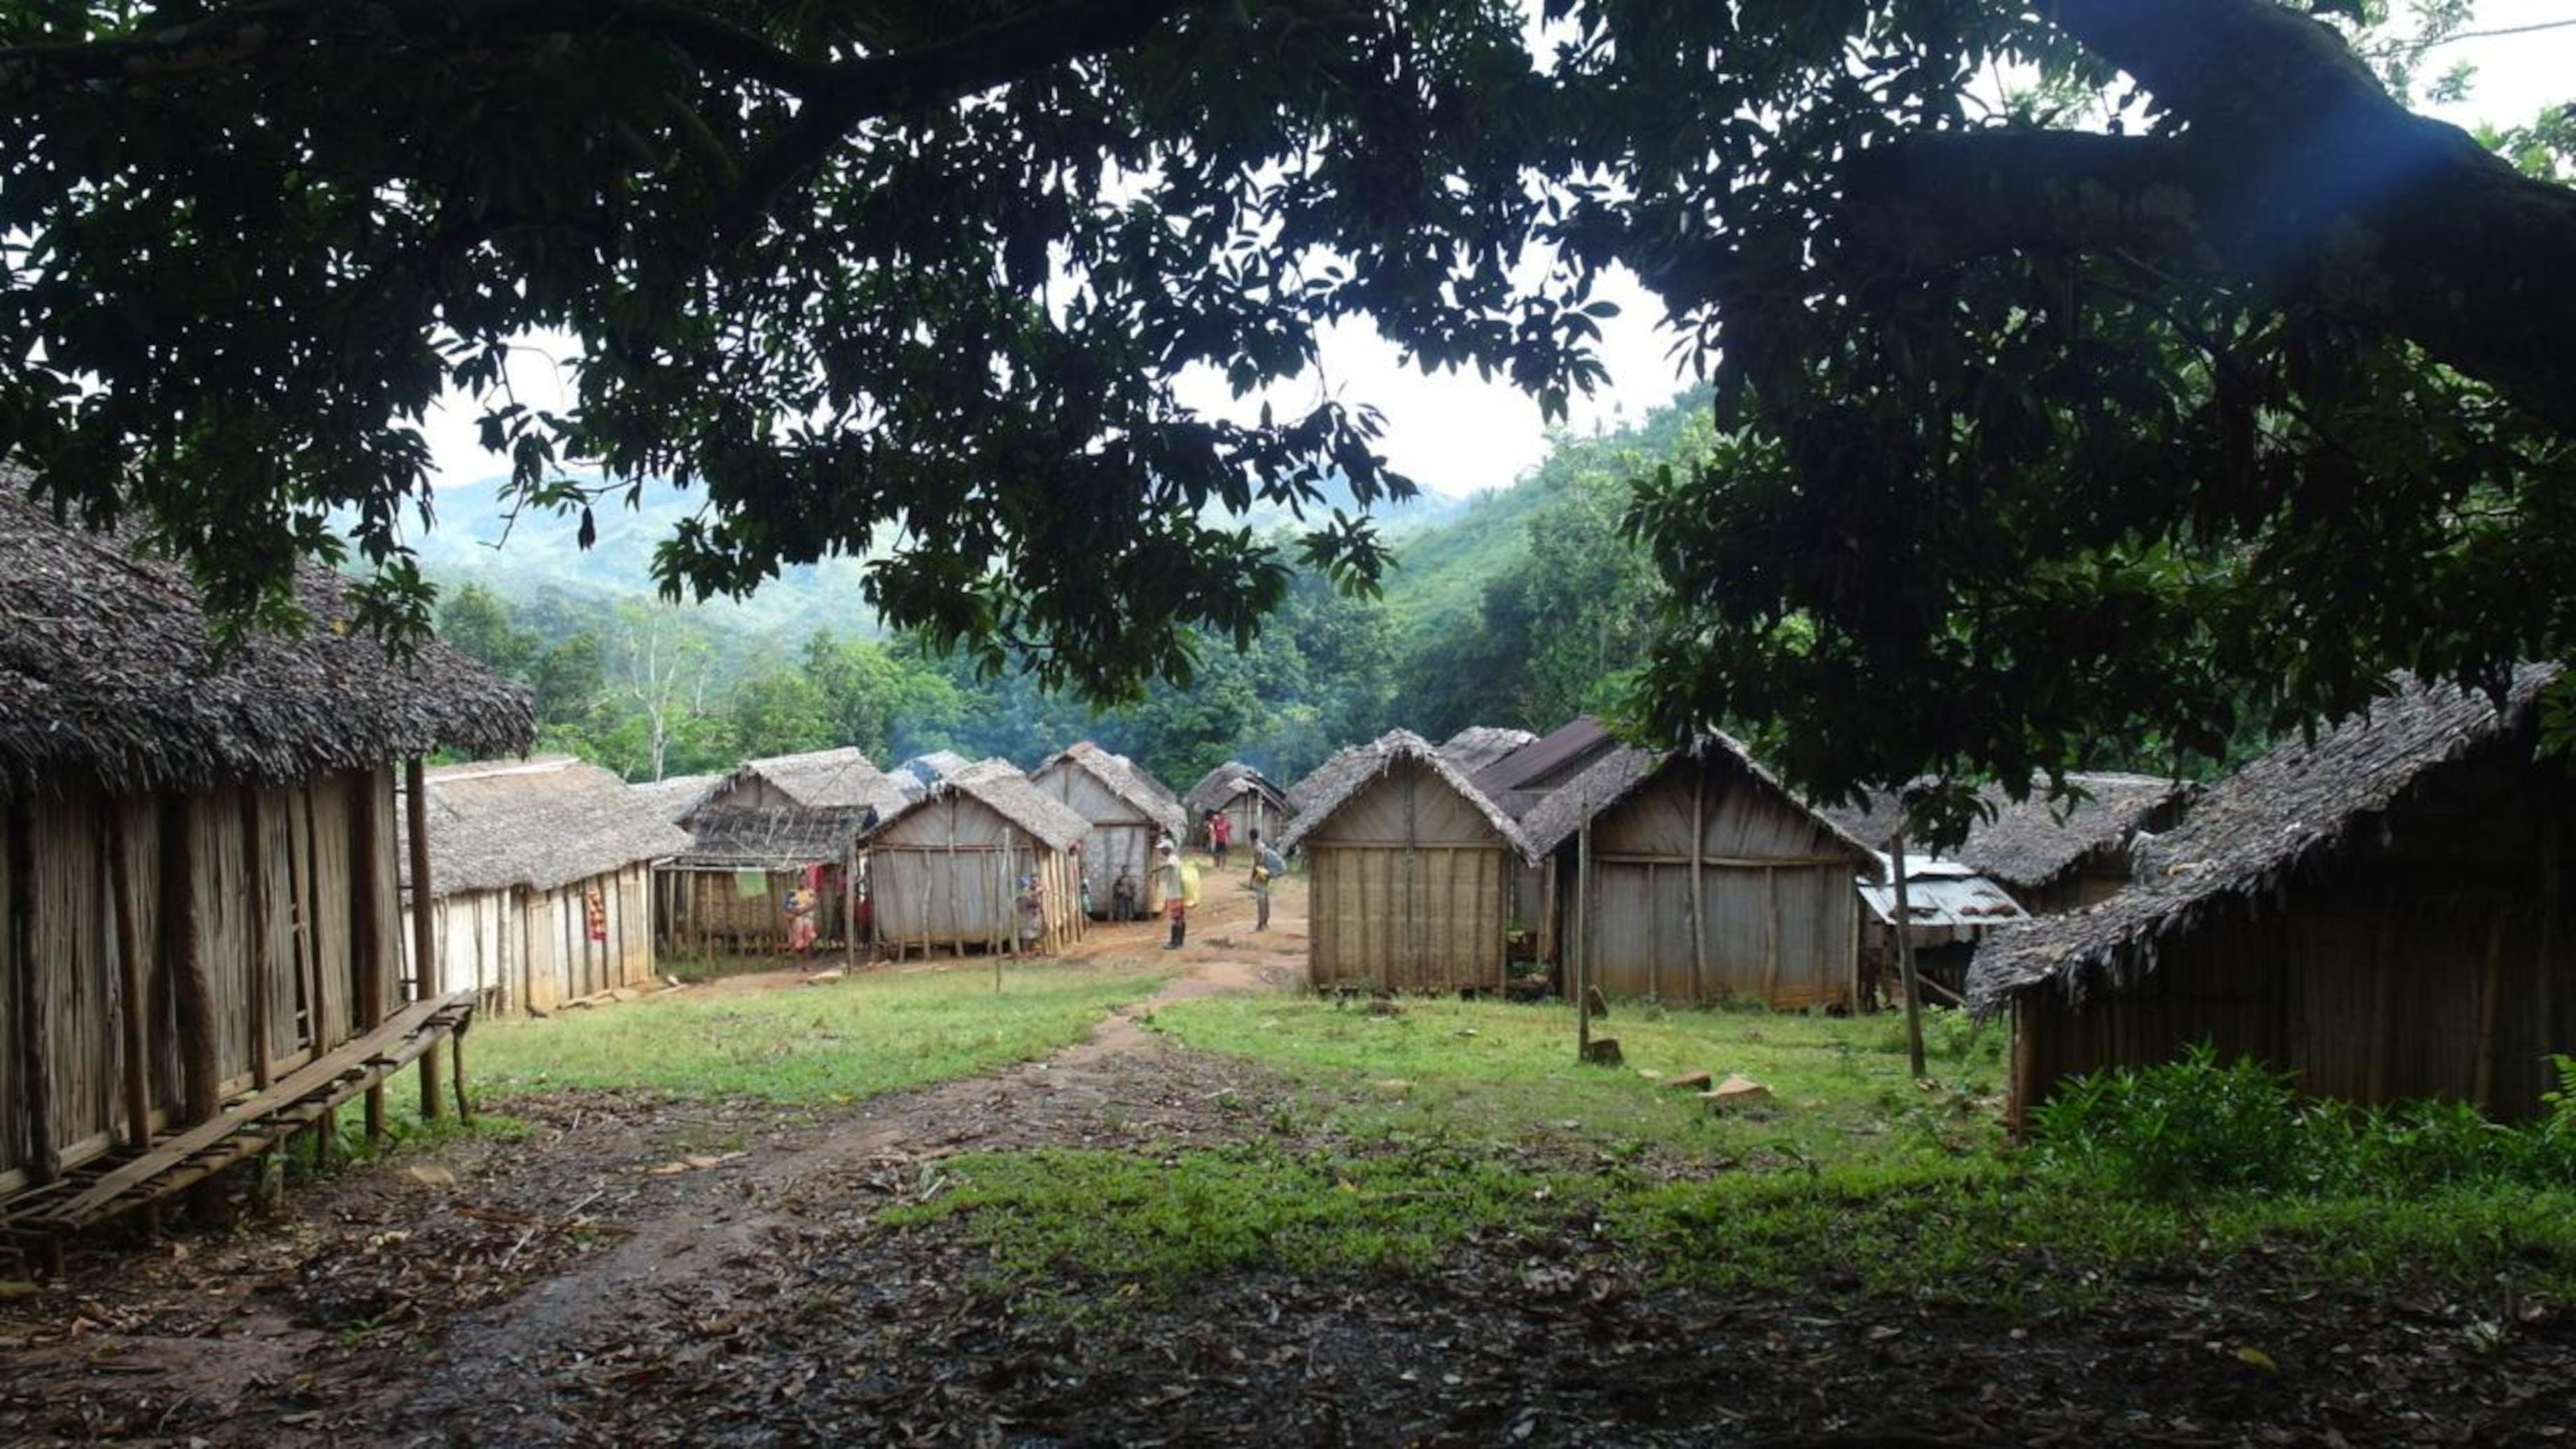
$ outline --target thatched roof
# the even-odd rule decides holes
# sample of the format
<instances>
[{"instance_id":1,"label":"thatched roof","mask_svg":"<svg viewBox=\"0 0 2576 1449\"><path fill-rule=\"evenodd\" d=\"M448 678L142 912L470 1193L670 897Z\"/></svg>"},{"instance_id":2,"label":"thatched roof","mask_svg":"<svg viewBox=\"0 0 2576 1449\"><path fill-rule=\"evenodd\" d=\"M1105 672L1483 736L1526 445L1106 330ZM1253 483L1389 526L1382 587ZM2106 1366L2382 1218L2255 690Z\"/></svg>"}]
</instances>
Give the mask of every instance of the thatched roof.
<instances>
[{"instance_id":1,"label":"thatched roof","mask_svg":"<svg viewBox=\"0 0 2576 1449\"><path fill-rule=\"evenodd\" d=\"M752 760L738 766L726 784L762 779L800 806L818 809L873 809L883 814L899 807L910 796L902 781L881 771L856 747L840 748Z\"/></svg>"},{"instance_id":2,"label":"thatched roof","mask_svg":"<svg viewBox=\"0 0 2576 1449\"><path fill-rule=\"evenodd\" d=\"M1284 810L1287 798L1281 788L1253 766L1237 761L1229 761L1208 772L1186 795L1183 802L1191 818L1195 819L1226 808L1238 797L1247 793L1255 793L1265 798L1274 810Z\"/></svg>"},{"instance_id":3,"label":"thatched roof","mask_svg":"<svg viewBox=\"0 0 2576 1449\"><path fill-rule=\"evenodd\" d=\"M1176 796L1130 760L1084 740L1050 756L1027 774L1032 780L1060 766L1082 770L1099 780L1112 794L1138 812L1139 816L1176 837L1185 827L1186 818Z\"/></svg>"},{"instance_id":4,"label":"thatched roof","mask_svg":"<svg viewBox=\"0 0 2576 1449\"><path fill-rule=\"evenodd\" d=\"M1494 727L1471 726L1458 731L1437 748L1442 757L1464 774L1471 776L1536 740L1538 736L1523 730Z\"/></svg>"},{"instance_id":5,"label":"thatched roof","mask_svg":"<svg viewBox=\"0 0 2576 1449\"><path fill-rule=\"evenodd\" d=\"M2078 773L2065 778L2086 797L2069 803L2047 799L2045 781L2034 781L2029 795L2019 803L2008 800L1996 786L1987 790L1996 815L1972 828L1966 841L1951 855L1980 872L2011 887L2038 888L2058 879L2098 851L2125 851L2137 834L2170 807L2189 801L2197 786L2158 776L2111 773Z\"/></svg>"},{"instance_id":6,"label":"thatched roof","mask_svg":"<svg viewBox=\"0 0 2576 1449\"><path fill-rule=\"evenodd\" d=\"M1546 794L1522 821L1536 855L1548 855L1575 835L1586 819L1616 805L1675 763L1704 758L1736 771L1755 788L1770 795L1783 806L1808 817L1823 836L1852 853L1856 870L1870 869L1875 857L1859 839L1811 808L1756 762L1741 743L1721 732L1709 732L1687 750L1655 751L1622 744Z\"/></svg>"},{"instance_id":7,"label":"thatched roof","mask_svg":"<svg viewBox=\"0 0 2576 1449\"><path fill-rule=\"evenodd\" d=\"M518 887L546 890L639 863L680 855L691 847L691 836L663 817L653 801L606 770L559 755L531 762L490 762L440 767L425 772L432 889L437 895ZM403 853L403 877L409 885L408 852Z\"/></svg>"},{"instance_id":8,"label":"thatched roof","mask_svg":"<svg viewBox=\"0 0 2576 1449\"><path fill-rule=\"evenodd\" d=\"M1972 824L1965 840L1945 854L2008 886L2025 890L2048 886L2097 852L2121 850L2171 808L2187 805L2200 787L2161 776L2102 772L2071 772L2064 778L2086 797L2072 802L2049 799L2047 777L2035 776L2024 799L2015 802L2000 784L1988 784L1977 792L1984 817ZM1860 806L1829 807L1820 812L1855 837L1882 847L1903 823L1903 792L1882 791L1871 794Z\"/></svg>"},{"instance_id":9,"label":"thatched roof","mask_svg":"<svg viewBox=\"0 0 2576 1449\"><path fill-rule=\"evenodd\" d=\"M862 840L880 834L910 813L955 795L970 798L984 805L1055 850L1071 849L1089 834L1092 823L1075 810L1046 795L1006 760L994 757L962 769L924 788L920 796L902 809L882 817Z\"/></svg>"},{"instance_id":10,"label":"thatched roof","mask_svg":"<svg viewBox=\"0 0 2576 1449\"><path fill-rule=\"evenodd\" d=\"M2502 710L2486 695L2401 679L2397 693L2309 742L2281 745L2204 794L2177 827L2138 846L2134 881L2123 893L2089 909L1998 932L1981 945L1968 978L1971 1005L1988 1013L2022 990L2053 979L2074 995L2132 985L2155 967L2161 942L2194 926L2207 912L2278 890L2294 872L2337 851L2359 829L2397 803L2425 776L2447 762L2515 736L2529 723L2537 696L2559 667L2547 664L2517 670Z\"/></svg>"},{"instance_id":11,"label":"thatched roof","mask_svg":"<svg viewBox=\"0 0 2576 1449\"><path fill-rule=\"evenodd\" d=\"M255 634L219 661L197 590L174 562L140 556L132 529L103 535L60 524L25 495L25 474L0 465L0 794L51 789L63 779L87 777L120 794L238 780L287 782L451 748L495 756L523 750L534 736L529 694L437 641L424 641L410 659L398 661L354 625L345 579L316 565L298 568L295 594L312 623L301 635Z\"/></svg>"},{"instance_id":12,"label":"thatched roof","mask_svg":"<svg viewBox=\"0 0 2576 1449\"><path fill-rule=\"evenodd\" d=\"M1536 861L1542 853L1534 851L1519 824L1475 788L1466 775L1419 735L1398 728L1368 745L1343 749L1298 783L1290 795L1297 801L1297 813L1278 843L1280 850L1292 850L1344 805L1400 762L1411 759L1429 769L1485 818L1506 843L1526 860Z\"/></svg>"},{"instance_id":13,"label":"thatched roof","mask_svg":"<svg viewBox=\"0 0 2576 1449\"><path fill-rule=\"evenodd\" d=\"M678 863L691 868L737 870L782 870L841 861L854 841L879 815L870 807L819 808L798 806L766 808L703 804L682 823L692 842L678 857Z\"/></svg>"},{"instance_id":14,"label":"thatched roof","mask_svg":"<svg viewBox=\"0 0 2576 1449\"><path fill-rule=\"evenodd\" d=\"M666 778L660 781L633 785L629 787L647 801L668 820L675 822L687 819L725 777L711 773Z\"/></svg>"}]
</instances>

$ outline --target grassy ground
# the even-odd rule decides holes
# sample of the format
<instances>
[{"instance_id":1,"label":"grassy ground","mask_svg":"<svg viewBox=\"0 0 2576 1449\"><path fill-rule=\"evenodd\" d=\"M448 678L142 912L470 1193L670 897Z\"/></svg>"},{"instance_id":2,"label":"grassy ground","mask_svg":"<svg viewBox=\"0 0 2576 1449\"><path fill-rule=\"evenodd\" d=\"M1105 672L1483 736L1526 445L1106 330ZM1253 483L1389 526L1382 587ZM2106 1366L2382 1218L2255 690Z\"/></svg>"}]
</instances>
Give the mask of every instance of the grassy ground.
<instances>
[{"instance_id":1,"label":"grassy ground","mask_svg":"<svg viewBox=\"0 0 2576 1449\"><path fill-rule=\"evenodd\" d=\"M956 1187L897 1221L961 1217L1007 1276L1038 1284L1088 1274L1171 1295L1205 1274L1242 1269L1420 1271L1459 1251L1501 1252L1575 1271L1758 1290L1831 1285L1921 1299L2013 1307L2090 1302L2127 1271L2220 1265L2247 1255L2324 1284L2371 1286L2429 1275L2480 1295L2576 1292L2576 1183L2300 1196L2216 1193L2174 1202L2038 1165L2002 1141L1994 1108L2002 1039L1940 1014L1930 1029L1935 1083L1909 1082L1896 1020L1625 1009L1610 1023L1629 1061L1615 1070L1572 1063L1573 1019L1563 1008L1415 1001L1389 1017L1313 999L1229 998L1164 1008L1152 1024L1184 1045L1263 1066L1283 1088L1246 1107L1250 1142L1214 1151L1001 1153L949 1162ZM1724 1114L1639 1072L1744 1074L1773 1089L1770 1106Z\"/></svg>"},{"instance_id":2,"label":"grassy ground","mask_svg":"<svg viewBox=\"0 0 2576 1449\"><path fill-rule=\"evenodd\" d=\"M476 1091L489 1096L562 1088L641 1089L688 1097L744 1097L793 1104L837 1103L971 1075L1050 1054L1084 1037L1107 1010L1149 996L1166 972L1138 961L1004 966L998 993L991 964L977 962L927 970L865 973L825 985L759 993L675 994L542 1020L487 1023L473 1029L466 1052Z\"/></svg>"}]
</instances>

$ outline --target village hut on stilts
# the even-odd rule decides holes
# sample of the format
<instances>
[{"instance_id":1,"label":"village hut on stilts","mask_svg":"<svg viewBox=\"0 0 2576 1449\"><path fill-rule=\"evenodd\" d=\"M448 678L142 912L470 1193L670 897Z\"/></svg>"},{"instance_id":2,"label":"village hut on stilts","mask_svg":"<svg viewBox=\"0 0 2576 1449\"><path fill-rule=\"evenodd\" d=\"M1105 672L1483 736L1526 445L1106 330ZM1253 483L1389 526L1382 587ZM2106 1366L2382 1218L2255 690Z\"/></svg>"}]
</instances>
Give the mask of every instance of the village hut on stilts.
<instances>
[{"instance_id":1,"label":"village hut on stilts","mask_svg":"<svg viewBox=\"0 0 2576 1449\"><path fill-rule=\"evenodd\" d=\"M2565 910L2576 876L2576 779L2560 760L2537 755L2539 700L2560 666L2523 665L2497 697L2401 678L2393 694L2315 738L2285 743L2207 791L2174 829L2140 845L2134 883L2102 904L1989 935L1970 968L1969 1000L1981 1015L2010 1011L2015 1028L2009 1099L2014 1122L2071 1075L2164 1062L2196 1043L2291 1074L2305 1093L2375 1104L2415 1098L2457 1099L2509 1119L2537 1114L2555 1083L2548 1058L2576 1041L2576 936Z\"/></svg>"},{"instance_id":2,"label":"village hut on stilts","mask_svg":"<svg viewBox=\"0 0 2576 1449\"><path fill-rule=\"evenodd\" d=\"M1203 840L1210 816L1222 815L1229 821L1233 841L1245 846L1256 830L1265 841L1276 843L1288 814L1285 792L1255 767L1238 761L1219 765L1200 780L1182 800L1191 831Z\"/></svg>"},{"instance_id":3,"label":"village hut on stilts","mask_svg":"<svg viewBox=\"0 0 2576 1449\"><path fill-rule=\"evenodd\" d=\"M1282 848L1302 851L1309 865L1309 979L1318 990L1361 989L1401 992L1491 991L1504 987L1506 877L1511 861L1532 856L1520 828L1426 740L1400 729L1368 745L1340 751L1297 785L1299 812L1283 834Z\"/></svg>"},{"instance_id":4,"label":"village hut on stilts","mask_svg":"<svg viewBox=\"0 0 2576 1449\"><path fill-rule=\"evenodd\" d=\"M1158 839L1184 840L1185 814L1176 797L1133 762L1085 740L1049 757L1028 773L1029 780L1042 793L1088 820L1090 828L1080 850L1093 916L1109 916L1118 897L1118 881L1125 875L1146 915L1158 914L1162 905L1154 847Z\"/></svg>"},{"instance_id":5,"label":"village hut on stilts","mask_svg":"<svg viewBox=\"0 0 2576 1449\"><path fill-rule=\"evenodd\" d=\"M662 807L605 769L557 756L523 762L487 762L431 768L427 776L427 821L442 978L451 989L475 989L485 1015L544 1014L565 1003L590 1001L651 986L656 981L652 897L654 863L691 849L691 837L662 815ZM419 907L406 866L406 912Z\"/></svg>"},{"instance_id":6,"label":"village hut on stilts","mask_svg":"<svg viewBox=\"0 0 2576 1449\"><path fill-rule=\"evenodd\" d=\"M879 771L860 750L845 748L747 761L715 784L680 822L693 840L689 848L656 870L659 947L665 954L748 954L839 948L847 958L868 932L861 914L865 867L855 844L861 833L914 798L918 783Z\"/></svg>"},{"instance_id":7,"label":"village hut on stilts","mask_svg":"<svg viewBox=\"0 0 2576 1449\"><path fill-rule=\"evenodd\" d=\"M869 918L878 944L900 958L917 953L925 957L943 947L962 957L968 948L1011 954L1055 954L1083 936L1088 922L1081 909L1078 848L1092 827L1081 815L1043 794L1006 760L992 759L951 773L863 834L860 844L869 864Z\"/></svg>"},{"instance_id":8,"label":"village hut on stilts","mask_svg":"<svg viewBox=\"0 0 2576 1449\"><path fill-rule=\"evenodd\" d=\"M1856 877L1874 866L1870 851L1787 790L1730 737L1712 731L1681 750L1650 750L1620 744L1547 793L1520 821L1534 855L1550 864L1548 893L1566 953L1581 960L1584 981L1608 995L1702 1004L1751 999L1779 1008L1854 1007L1858 998Z\"/></svg>"},{"instance_id":9,"label":"village hut on stilts","mask_svg":"<svg viewBox=\"0 0 2576 1449\"><path fill-rule=\"evenodd\" d=\"M62 525L26 496L24 476L0 473L0 984L0 1240L48 1257L67 1234L151 1205L307 1131L327 1151L338 1104L364 1094L369 1130L381 1130L385 1079L420 1060L425 1113L444 1111L435 1049L470 1019L474 994L448 991L434 968L404 979L396 858L426 855L424 836L396 834L398 779L420 794L423 753L446 747L491 754L524 748L534 729L527 694L433 641L399 661L357 627L342 579L324 568L299 569L293 588L309 625L294 633L256 633L219 652L185 571L144 554L132 533L93 534Z\"/></svg>"}]
</instances>

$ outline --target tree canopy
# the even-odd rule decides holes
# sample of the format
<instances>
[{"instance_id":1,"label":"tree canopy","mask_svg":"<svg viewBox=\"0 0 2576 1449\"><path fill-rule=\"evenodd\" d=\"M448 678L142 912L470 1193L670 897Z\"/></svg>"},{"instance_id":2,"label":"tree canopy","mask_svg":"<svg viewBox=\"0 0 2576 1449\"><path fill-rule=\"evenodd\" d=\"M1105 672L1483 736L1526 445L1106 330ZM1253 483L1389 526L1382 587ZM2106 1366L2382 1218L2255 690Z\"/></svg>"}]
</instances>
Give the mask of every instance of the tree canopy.
<instances>
[{"instance_id":1,"label":"tree canopy","mask_svg":"<svg viewBox=\"0 0 2576 1449\"><path fill-rule=\"evenodd\" d=\"M0 442L35 466L38 488L96 521L138 511L243 620L280 607L286 566L354 515L375 624L399 631L429 608L401 542L407 511L430 507L418 420L444 385L467 390L529 507L593 508L650 475L702 490L707 506L660 549L660 582L677 594L735 591L832 552L869 555L869 600L896 626L1109 699L1196 668L1193 638L1247 641L1303 564L1364 587L1385 556L1366 519L1316 515L1292 552L1223 518L1259 500L1313 505L1336 474L1362 502L1410 488L1378 456L1364 398L1240 421L1185 406L1175 379L1206 367L1246 394L1309 368L1322 324L1363 315L1425 365L1494 371L1553 405L1595 381L1601 270L1634 268L1714 376L1708 457L1650 480L1628 522L1671 589L1640 718L1667 733L1723 717L1764 727L1788 771L1827 792L1928 771L2020 778L2140 731L2207 749L2237 723L2348 707L2397 666L2475 679L2568 644L2576 531L2576 193L2403 108L2330 23L2265 0L2058 0L2054 3L1546 0L1543 24L1497 0L369 0L68 0L0 15ZM506 350L547 328L581 343L571 407L532 412L507 393ZM604 469L607 493L564 481L572 459ZM2564 126L2519 141L2545 161Z\"/></svg>"}]
</instances>

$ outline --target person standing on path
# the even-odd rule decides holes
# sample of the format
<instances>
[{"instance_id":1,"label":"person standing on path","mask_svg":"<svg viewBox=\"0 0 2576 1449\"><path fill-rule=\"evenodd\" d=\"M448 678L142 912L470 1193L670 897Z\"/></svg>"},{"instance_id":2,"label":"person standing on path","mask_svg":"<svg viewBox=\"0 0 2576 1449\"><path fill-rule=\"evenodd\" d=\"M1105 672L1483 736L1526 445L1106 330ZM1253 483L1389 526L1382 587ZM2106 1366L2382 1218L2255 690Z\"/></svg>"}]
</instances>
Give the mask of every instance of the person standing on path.
<instances>
[{"instance_id":1,"label":"person standing on path","mask_svg":"<svg viewBox=\"0 0 2576 1449\"><path fill-rule=\"evenodd\" d=\"M1285 873L1286 867L1284 860L1274 848L1264 842L1260 831L1255 827L1248 838L1254 861L1250 885L1256 897L1257 915L1255 931L1265 931L1269 925L1273 884L1277 877Z\"/></svg>"},{"instance_id":2,"label":"person standing on path","mask_svg":"<svg viewBox=\"0 0 2576 1449\"><path fill-rule=\"evenodd\" d=\"M1174 846L1167 839L1160 848L1158 870L1170 927L1170 937L1164 949L1177 950L1185 944L1188 897L1192 883L1189 868L1185 866Z\"/></svg>"},{"instance_id":3,"label":"person standing on path","mask_svg":"<svg viewBox=\"0 0 2576 1449\"><path fill-rule=\"evenodd\" d=\"M1231 840L1232 826L1230 818L1221 811L1210 811L1207 826L1214 867L1221 871L1227 867Z\"/></svg>"}]
</instances>

